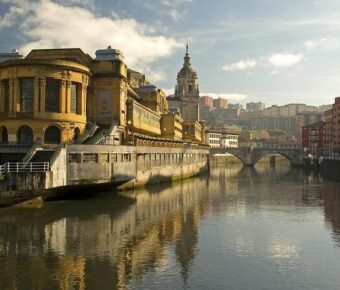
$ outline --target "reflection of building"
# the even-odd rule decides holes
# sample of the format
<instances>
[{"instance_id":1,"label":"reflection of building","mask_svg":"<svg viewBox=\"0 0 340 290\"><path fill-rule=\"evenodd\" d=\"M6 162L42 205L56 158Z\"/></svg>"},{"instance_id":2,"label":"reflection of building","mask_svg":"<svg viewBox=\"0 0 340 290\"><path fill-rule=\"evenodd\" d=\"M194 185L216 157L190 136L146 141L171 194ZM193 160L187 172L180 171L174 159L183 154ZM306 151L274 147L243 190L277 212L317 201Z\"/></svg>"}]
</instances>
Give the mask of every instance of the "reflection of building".
<instances>
[{"instance_id":1,"label":"reflection of building","mask_svg":"<svg viewBox=\"0 0 340 290\"><path fill-rule=\"evenodd\" d=\"M333 237L337 243L338 246L340 246L340 210L339 212L340 204L340 195L339 188L336 184L332 184L325 188L319 190L324 190L324 192L322 192L322 197L324 200L324 207L325 217L326 221L330 223L332 225L333 231L334 232Z\"/></svg>"},{"instance_id":2,"label":"reflection of building","mask_svg":"<svg viewBox=\"0 0 340 290\"><path fill-rule=\"evenodd\" d=\"M179 272L184 283L195 276L197 266L207 266L207 262L201 259L203 250L212 245L206 229L217 232L214 223L207 228L207 222L214 218L229 222L248 216L256 210L260 209L277 211L278 202L289 213L285 215L289 219L290 208L299 211L306 209L305 202L310 202L308 218L318 216L318 220L322 220L319 208L324 206L325 220L332 228L321 229L326 236L330 231L334 240L339 241L340 229L340 193L338 185L333 183L323 186L299 186L305 195L312 194L301 201L297 190L289 190L294 182L301 185L304 177L302 171L291 171L288 167L284 169L265 167L261 170L257 168L243 168L239 166L221 170L212 169L209 181L204 178L196 178L164 188L141 189L123 194L133 198L105 196L99 199L83 200L78 204L67 202L50 204L46 210L28 211L8 211L2 217L0 225L0 249L1 255L0 288L7 289L25 288L30 289L148 289L144 283L161 282L160 288L167 289L174 285L174 279L166 279L160 282L158 274L164 274L167 270ZM258 235L244 231L238 236L239 228L235 226L235 230L223 234L222 238L226 238L222 248L233 254L250 255L263 247L263 242L258 240ZM239 237L247 239L252 247L233 248L239 246ZM285 195L274 191L278 188L285 188ZM323 202L316 202L316 194L322 195ZM220 242L222 236L218 236L213 242ZM176 273L171 272L172 277L177 278ZM253 188L253 192L249 191L249 185ZM222 223L217 229L224 228Z\"/></svg>"},{"instance_id":3,"label":"reflection of building","mask_svg":"<svg viewBox=\"0 0 340 290\"><path fill-rule=\"evenodd\" d=\"M167 262L166 257L169 244L174 244L173 251L182 268L179 270L185 279L196 253L198 223L202 214L201 210L202 200L208 195L198 195L207 187L204 179L196 178L183 183L178 183L170 187L159 189L155 193L142 188L136 192L125 193L132 199L125 197L105 197L95 200L96 206L93 205L94 200L84 200L81 206L76 206L72 203L63 203L62 208L57 203L50 206L48 215L39 211L33 216L27 212L31 219L27 225L27 217L22 215L10 214L11 218L0 224L0 241L7 241L0 244L1 260L0 283L0 289L15 289L14 284L25 285L27 289L61 289L65 290L78 289L126 289L129 282L135 278L141 278L149 271ZM27 275L27 270L31 276L28 282ZM21 257L30 257L25 260ZM181 241L178 237L184 237ZM5 255L5 263L2 259Z\"/></svg>"}]
</instances>

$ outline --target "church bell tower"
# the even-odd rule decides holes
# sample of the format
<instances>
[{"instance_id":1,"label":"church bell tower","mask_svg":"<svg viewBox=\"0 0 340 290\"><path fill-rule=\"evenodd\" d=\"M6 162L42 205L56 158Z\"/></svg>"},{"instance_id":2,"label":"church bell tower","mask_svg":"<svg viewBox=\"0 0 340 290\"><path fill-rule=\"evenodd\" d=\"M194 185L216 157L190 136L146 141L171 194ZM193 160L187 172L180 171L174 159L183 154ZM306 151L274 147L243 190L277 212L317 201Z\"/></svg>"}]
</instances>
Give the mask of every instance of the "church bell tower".
<instances>
[{"instance_id":1,"label":"church bell tower","mask_svg":"<svg viewBox=\"0 0 340 290\"><path fill-rule=\"evenodd\" d=\"M177 85L175 91L175 97L181 101L180 109L183 120L188 121L199 121L199 90L197 72L193 69L191 65L191 61L188 50L188 45L186 45L186 53L184 58L184 62L183 66L179 72L177 76Z\"/></svg>"}]
</instances>

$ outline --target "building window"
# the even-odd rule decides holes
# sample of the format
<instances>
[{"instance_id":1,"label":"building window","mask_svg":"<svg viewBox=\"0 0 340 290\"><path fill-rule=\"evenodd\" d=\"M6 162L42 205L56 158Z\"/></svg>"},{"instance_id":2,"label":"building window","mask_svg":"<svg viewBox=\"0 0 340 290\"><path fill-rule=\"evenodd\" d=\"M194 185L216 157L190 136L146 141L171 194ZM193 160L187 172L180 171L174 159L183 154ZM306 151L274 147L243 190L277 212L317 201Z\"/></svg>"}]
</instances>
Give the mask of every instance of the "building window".
<instances>
[{"instance_id":1,"label":"building window","mask_svg":"<svg viewBox=\"0 0 340 290\"><path fill-rule=\"evenodd\" d=\"M21 144L32 144L33 142L33 131L30 127L26 126L23 126L19 128L18 133L18 142Z\"/></svg>"},{"instance_id":2,"label":"building window","mask_svg":"<svg viewBox=\"0 0 340 290\"><path fill-rule=\"evenodd\" d=\"M34 91L34 82L33 78L22 78L24 79L20 79L20 111L23 112L33 112Z\"/></svg>"},{"instance_id":3,"label":"building window","mask_svg":"<svg viewBox=\"0 0 340 290\"><path fill-rule=\"evenodd\" d=\"M83 162L88 163L98 163L98 154L92 153L84 153L83 156Z\"/></svg>"},{"instance_id":4,"label":"building window","mask_svg":"<svg viewBox=\"0 0 340 290\"><path fill-rule=\"evenodd\" d=\"M117 154L113 153L111 153L111 162L113 163L117 162Z\"/></svg>"},{"instance_id":5,"label":"building window","mask_svg":"<svg viewBox=\"0 0 340 290\"><path fill-rule=\"evenodd\" d=\"M1 142L4 144L8 143L8 132L7 128L3 126L2 128L1 126Z\"/></svg>"},{"instance_id":6,"label":"building window","mask_svg":"<svg viewBox=\"0 0 340 290\"><path fill-rule=\"evenodd\" d=\"M131 154L126 153L126 155L124 152L123 156L123 160L124 158L123 162L130 162L131 160Z\"/></svg>"},{"instance_id":7,"label":"building window","mask_svg":"<svg viewBox=\"0 0 340 290\"><path fill-rule=\"evenodd\" d=\"M55 126L50 126L45 130L44 139L44 143L47 144L59 144L61 140L61 134L59 128Z\"/></svg>"},{"instance_id":8,"label":"building window","mask_svg":"<svg viewBox=\"0 0 340 290\"><path fill-rule=\"evenodd\" d=\"M70 153L68 156L68 162L71 163L81 163L81 154L77 153Z\"/></svg>"},{"instance_id":9,"label":"building window","mask_svg":"<svg viewBox=\"0 0 340 290\"><path fill-rule=\"evenodd\" d=\"M74 83L72 83L71 86L71 113L77 114L81 114L80 113L78 109L79 98L78 93L78 84Z\"/></svg>"},{"instance_id":10,"label":"building window","mask_svg":"<svg viewBox=\"0 0 340 290\"><path fill-rule=\"evenodd\" d=\"M76 143L78 140L80 136L80 130L77 126L74 130L73 138L73 142Z\"/></svg>"},{"instance_id":11,"label":"building window","mask_svg":"<svg viewBox=\"0 0 340 290\"><path fill-rule=\"evenodd\" d=\"M100 164L109 163L109 154L107 153L100 153L99 156L99 162Z\"/></svg>"},{"instance_id":12,"label":"building window","mask_svg":"<svg viewBox=\"0 0 340 290\"><path fill-rule=\"evenodd\" d=\"M46 85L45 104L45 111L48 112L54 112L58 113L59 111L59 106L60 86L60 80L50 79L52 78L47 78L46 81Z\"/></svg>"},{"instance_id":13,"label":"building window","mask_svg":"<svg viewBox=\"0 0 340 290\"><path fill-rule=\"evenodd\" d=\"M3 86L4 102L4 112L9 112L9 105L10 89L10 84L8 79L3 81Z\"/></svg>"}]
</instances>

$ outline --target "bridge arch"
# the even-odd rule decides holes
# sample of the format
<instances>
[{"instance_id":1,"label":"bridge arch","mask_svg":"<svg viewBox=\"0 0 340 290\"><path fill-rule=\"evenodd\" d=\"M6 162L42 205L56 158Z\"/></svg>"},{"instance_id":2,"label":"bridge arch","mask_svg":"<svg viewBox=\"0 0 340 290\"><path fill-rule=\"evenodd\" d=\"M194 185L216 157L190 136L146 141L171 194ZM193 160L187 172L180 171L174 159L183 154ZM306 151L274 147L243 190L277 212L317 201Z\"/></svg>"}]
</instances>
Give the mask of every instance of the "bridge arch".
<instances>
[{"instance_id":1,"label":"bridge arch","mask_svg":"<svg viewBox=\"0 0 340 290\"><path fill-rule=\"evenodd\" d=\"M212 157L217 154L230 154L234 156L238 159L245 165L249 165L249 160L248 156L250 151L250 148L246 148L244 147L242 148L210 148L210 157Z\"/></svg>"},{"instance_id":2,"label":"bridge arch","mask_svg":"<svg viewBox=\"0 0 340 290\"><path fill-rule=\"evenodd\" d=\"M210 157L211 157L217 154L222 154L229 153L241 160L244 165L251 166L255 165L259 160L267 155L274 154L279 154L285 157L290 161L292 165L301 165L301 150L297 149L263 148L239 147L241 148L210 148Z\"/></svg>"},{"instance_id":3,"label":"bridge arch","mask_svg":"<svg viewBox=\"0 0 340 290\"><path fill-rule=\"evenodd\" d=\"M226 152L220 152L222 153L217 153L211 156L212 157L218 157L229 156L234 157L241 162L241 163L246 164L246 161L241 158L243 157L239 155L234 153ZM226 155L227 154L229 155Z\"/></svg>"},{"instance_id":4,"label":"bridge arch","mask_svg":"<svg viewBox=\"0 0 340 290\"><path fill-rule=\"evenodd\" d=\"M258 154L254 154L252 160L253 163L255 164L263 158L270 155L276 154L280 155L284 157L292 163L294 162L294 158L290 152L284 152L281 150L270 150L270 151L263 150L258 152L260 153Z\"/></svg>"}]
</instances>

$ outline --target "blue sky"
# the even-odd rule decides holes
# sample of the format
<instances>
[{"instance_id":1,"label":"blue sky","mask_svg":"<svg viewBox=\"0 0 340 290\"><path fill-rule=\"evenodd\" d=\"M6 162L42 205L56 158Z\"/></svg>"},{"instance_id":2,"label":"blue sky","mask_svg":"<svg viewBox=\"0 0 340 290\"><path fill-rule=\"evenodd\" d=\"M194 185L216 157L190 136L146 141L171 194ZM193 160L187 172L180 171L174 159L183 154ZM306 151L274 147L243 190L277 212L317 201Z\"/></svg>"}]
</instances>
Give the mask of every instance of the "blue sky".
<instances>
[{"instance_id":1,"label":"blue sky","mask_svg":"<svg viewBox=\"0 0 340 290\"><path fill-rule=\"evenodd\" d=\"M0 0L0 52L7 52L16 47L26 54L33 48L78 47L93 56L96 49L111 46L120 49L124 54L127 65L146 74L150 81L168 92L172 92L176 82L176 75L183 62L185 43L189 43L193 66L198 72L201 95L226 96L233 102L264 101L267 105L297 102L318 105L332 103L335 96L340 95L340 29L340 1L335 0L188 0L11 0Z\"/></svg>"}]
</instances>

